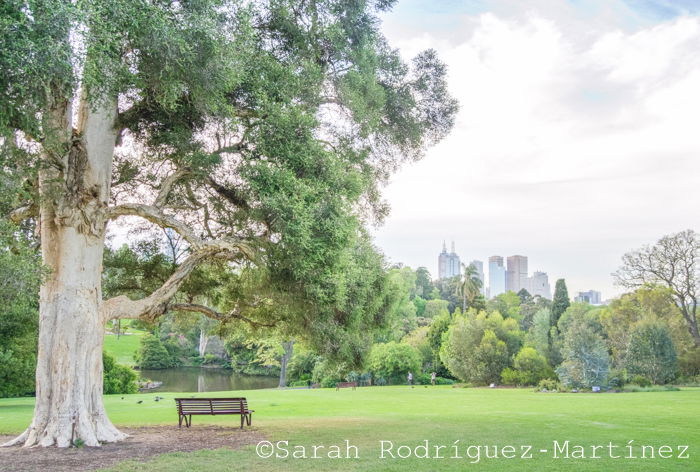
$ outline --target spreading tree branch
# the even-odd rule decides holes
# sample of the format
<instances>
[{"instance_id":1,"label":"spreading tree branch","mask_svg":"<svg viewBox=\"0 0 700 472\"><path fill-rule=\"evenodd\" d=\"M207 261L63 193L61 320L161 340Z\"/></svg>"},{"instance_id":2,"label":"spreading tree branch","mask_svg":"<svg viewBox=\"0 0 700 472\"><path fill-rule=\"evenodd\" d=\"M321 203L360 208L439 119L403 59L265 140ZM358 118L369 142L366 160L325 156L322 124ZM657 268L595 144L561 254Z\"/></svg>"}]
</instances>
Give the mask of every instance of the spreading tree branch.
<instances>
[{"instance_id":1,"label":"spreading tree branch","mask_svg":"<svg viewBox=\"0 0 700 472\"><path fill-rule=\"evenodd\" d=\"M170 194L175 184L181 179L186 176L190 175L192 173L187 169L179 169L163 180L158 194L153 205L157 208L161 208L165 205Z\"/></svg>"},{"instance_id":2,"label":"spreading tree branch","mask_svg":"<svg viewBox=\"0 0 700 472\"><path fill-rule=\"evenodd\" d=\"M152 223L164 228L171 228L183 237L190 245L194 249L202 248L206 243L193 232L186 224L175 218L166 214L158 207L149 205L133 203L126 203L109 208L107 212L107 219L115 219L121 216L138 216L143 218Z\"/></svg>"},{"instance_id":3,"label":"spreading tree branch","mask_svg":"<svg viewBox=\"0 0 700 472\"><path fill-rule=\"evenodd\" d=\"M195 268L205 260L214 257L221 257L231 259L240 255L252 259L252 250L245 243L222 240L208 242L200 249L195 251L184 260L162 286L145 298L138 300L132 300L122 295L105 300L102 305L102 315L105 322L111 319L141 319L154 320L167 311L169 302L177 292L182 284Z\"/></svg>"},{"instance_id":4,"label":"spreading tree branch","mask_svg":"<svg viewBox=\"0 0 700 472\"><path fill-rule=\"evenodd\" d=\"M233 310L226 314L218 312L204 305L188 303L178 303L176 304L170 304L168 308L175 311L197 312L201 313L210 318L220 321L226 321L234 319L240 320L256 327L266 327L270 328L275 326L275 323L264 323L256 321L242 315L236 311Z\"/></svg>"},{"instance_id":5,"label":"spreading tree branch","mask_svg":"<svg viewBox=\"0 0 700 472\"><path fill-rule=\"evenodd\" d=\"M19 223L24 220L31 217L38 216L38 208L32 203L30 203L17 208L11 211L9 215L10 220L15 223Z\"/></svg>"}]
</instances>

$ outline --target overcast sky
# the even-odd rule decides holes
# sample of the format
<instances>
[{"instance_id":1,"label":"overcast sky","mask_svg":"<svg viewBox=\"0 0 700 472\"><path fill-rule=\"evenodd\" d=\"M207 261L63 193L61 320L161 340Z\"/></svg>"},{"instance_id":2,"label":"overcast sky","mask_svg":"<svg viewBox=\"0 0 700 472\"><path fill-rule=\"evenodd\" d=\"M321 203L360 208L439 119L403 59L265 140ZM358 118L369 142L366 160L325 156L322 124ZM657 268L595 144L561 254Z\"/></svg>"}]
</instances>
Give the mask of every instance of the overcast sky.
<instances>
[{"instance_id":1,"label":"overcast sky","mask_svg":"<svg viewBox=\"0 0 700 472\"><path fill-rule=\"evenodd\" d=\"M383 15L383 32L407 59L426 48L434 48L448 65L450 90L462 107L451 135L429 151L423 161L407 166L394 176L383 194L393 209L383 226L375 231L377 243L392 261L415 267L424 266L437 276L437 258L443 240L454 241L461 260L486 259L491 255L528 255L530 269L548 272L552 288L557 278L566 278L570 294L587 289L601 290L605 299L621 293L609 274L616 269L623 253L667 234L689 228L700 230L700 0L655 0L439 1L401 0L391 13Z\"/></svg>"}]
</instances>

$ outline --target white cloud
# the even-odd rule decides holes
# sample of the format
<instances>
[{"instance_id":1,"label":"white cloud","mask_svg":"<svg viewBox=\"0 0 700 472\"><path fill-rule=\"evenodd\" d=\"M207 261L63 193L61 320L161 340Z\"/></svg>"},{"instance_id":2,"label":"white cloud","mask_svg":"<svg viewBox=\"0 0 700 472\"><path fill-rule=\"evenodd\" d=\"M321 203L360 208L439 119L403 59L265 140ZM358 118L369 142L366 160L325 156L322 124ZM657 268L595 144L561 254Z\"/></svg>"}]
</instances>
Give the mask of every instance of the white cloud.
<instances>
[{"instance_id":1,"label":"white cloud","mask_svg":"<svg viewBox=\"0 0 700 472\"><path fill-rule=\"evenodd\" d=\"M377 241L391 259L414 266L425 265L435 274L442 239L454 239L462 259L485 259L490 255L529 254L530 268L548 271L551 280L565 276L571 292L595 288L610 296L618 292L609 275L616 267L622 253L665 234L697 226L700 182L700 142L696 125L700 122L700 18L686 17L633 30L619 26L620 10L615 10L606 21L595 21L587 33L571 9L561 8L550 15L531 9L515 14L488 13L462 17L462 29L451 34L417 30L413 35L397 18L387 17L386 35L408 57L425 48L434 47L449 67L450 88L462 106L453 134L429 152L423 161L408 167L395 176L385 192L393 213L377 232Z\"/></svg>"}]
</instances>

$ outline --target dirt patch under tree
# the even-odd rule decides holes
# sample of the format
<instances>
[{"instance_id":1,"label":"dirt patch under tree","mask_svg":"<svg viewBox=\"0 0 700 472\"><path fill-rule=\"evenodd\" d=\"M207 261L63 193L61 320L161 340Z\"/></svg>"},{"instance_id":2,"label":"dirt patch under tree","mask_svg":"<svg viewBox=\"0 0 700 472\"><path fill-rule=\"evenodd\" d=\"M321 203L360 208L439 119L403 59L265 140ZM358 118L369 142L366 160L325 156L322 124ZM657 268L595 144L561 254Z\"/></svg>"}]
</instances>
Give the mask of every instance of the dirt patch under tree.
<instances>
[{"instance_id":1,"label":"dirt patch under tree","mask_svg":"<svg viewBox=\"0 0 700 472\"><path fill-rule=\"evenodd\" d=\"M119 428L132 437L124 441L92 448L88 447L63 449L53 447L43 448L0 447L0 470L7 472L45 471L58 472L74 472L91 471L112 466L118 463L129 460L147 460L157 455L172 452L190 452L205 449L217 449L221 448L238 449L247 445L254 444L265 438L255 429L241 429L229 427L202 425L193 427L180 429L176 426L167 426L128 428ZM0 444L12 439L12 436L0 436Z\"/></svg>"}]
</instances>

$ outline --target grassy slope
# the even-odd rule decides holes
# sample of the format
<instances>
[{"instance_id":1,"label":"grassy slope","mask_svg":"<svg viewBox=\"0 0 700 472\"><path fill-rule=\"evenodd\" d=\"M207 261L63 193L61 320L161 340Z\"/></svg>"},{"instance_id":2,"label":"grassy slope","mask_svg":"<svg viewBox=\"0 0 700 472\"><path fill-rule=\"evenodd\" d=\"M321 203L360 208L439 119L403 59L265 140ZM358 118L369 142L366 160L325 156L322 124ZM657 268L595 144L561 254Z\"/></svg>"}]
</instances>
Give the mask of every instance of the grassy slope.
<instances>
[{"instance_id":1,"label":"grassy slope","mask_svg":"<svg viewBox=\"0 0 700 472\"><path fill-rule=\"evenodd\" d=\"M104 351L114 357L119 364L130 366L134 366L134 353L138 350L141 337L145 332L129 329L129 334L120 336L118 339L116 335L110 334L105 334L104 343Z\"/></svg>"},{"instance_id":2,"label":"grassy slope","mask_svg":"<svg viewBox=\"0 0 700 472\"><path fill-rule=\"evenodd\" d=\"M162 456L146 464L123 464L114 469L121 471L143 470L154 471L205 470L209 472L239 470L461 470L472 468L482 470L580 470L584 471L627 470L700 470L700 389L687 389L677 392L610 394L538 394L528 390L455 389L447 387L384 387L353 390L262 390L242 392L256 411L253 424L273 440L289 440L291 445L340 444L346 438L360 449L360 460L315 459L297 460L261 459L251 447L240 451L202 451L191 454L173 454ZM586 445L614 443L623 446L631 439L635 444L664 445L690 445L690 459L621 459L555 460L548 454L534 454L533 459L484 459L478 464L469 464L469 459L379 459L379 440L392 440L396 444L417 445L427 438L433 444L451 445L458 439L462 444L511 445L531 444L534 449L546 448L551 451L553 439ZM153 394L107 396L106 403L110 417L117 425L176 424L177 419L172 398L177 394L159 394L167 398L155 403ZM29 422L32 410L32 399L0 399L0 433L17 433ZM199 417L194 419L195 426L203 423L236 425L239 419L232 417ZM219 392L210 396L226 396L230 393Z\"/></svg>"}]
</instances>

